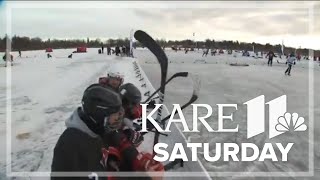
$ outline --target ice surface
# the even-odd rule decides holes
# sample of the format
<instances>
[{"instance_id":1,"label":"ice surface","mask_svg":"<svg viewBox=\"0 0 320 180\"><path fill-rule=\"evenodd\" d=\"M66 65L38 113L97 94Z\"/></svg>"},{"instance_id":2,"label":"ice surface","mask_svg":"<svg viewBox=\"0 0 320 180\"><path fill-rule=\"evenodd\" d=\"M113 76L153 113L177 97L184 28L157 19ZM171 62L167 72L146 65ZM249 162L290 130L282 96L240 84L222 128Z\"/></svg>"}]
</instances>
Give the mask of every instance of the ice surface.
<instances>
[{"instance_id":1,"label":"ice surface","mask_svg":"<svg viewBox=\"0 0 320 180\"><path fill-rule=\"evenodd\" d=\"M48 59L44 51L34 51L22 52L22 58L15 58L13 67L11 67L12 73L12 83L11 87L12 93L12 116L11 123L12 131L11 135L12 161L11 167L13 172L50 172L54 146L61 133L65 130L65 120L80 103L83 91L89 85L97 82L99 76L106 76L110 68L115 69L123 73L125 77L125 82L130 82L138 86L143 94L148 91L153 91L154 89L141 69L143 80L137 79L133 66L133 61L136 59L122 57L108 56L105 54L98 54L98 49L88 49L88 53L78 54L74 54L72 59L66 58L74 49L65 49L63 50L55 50L51 54L53 58ZM1 105L0 110L0 134L1 142L5 143L6 133L6 68L1 67L0 96ZM0 177L5 179L6 165L6 144L0 147ZM145 136L145 140L139 149L143 151L152 152L153 137L153 133L150 133ZM179 135L179 131L175 129L172 134L176 134L174 138L160 138L160 141L174 144L175 140L184 142L185 140ZM198 162L190 162L182 171L204 171ZM146 82L146 89L140 86ZM14 57L18 56L18 52L13 52Z\"/></svg>"},{"instance_id":2,"label":"ice surface","mask_svg":"<svg viewBox=\"0 0 320 180\"><path fill-rule=\"evenodd\" d=\"M183 133L192 142L209 142L213 148L212 155L214 155L214 143L222 142L231 142L239 144L245 142L253 142L261 148L265 142L279 142L283 143L294 142L294 147L289 154L288 163L267 161L263 162L224 162L222 161L207 163L200 152L199 157L207 171L216 172L226 172L233 171L241 173L243 171L250 172L261 171L265 172L276 171L285 173L290 171L294 172L303 171L308 171L308 167L309 143L314 143L314 165L316 177L303 179L319 179L320 160L319 139L320 135L318 118L320 114L319 99L318 93L320 84L319 77L320 66L318 62L312 62L314 73L314 134L315 142L309 142L308 130L305 132L286 133L270 140L265 132L262 134L250 139L246 139L246 107L243 103L256 97L264 94L267 102L280 96L287 95L287 108L290 113L296 112L301 116L305 118L308 126L309 120L309 108L308 104L309 84L309 61L304 60L300 61L293 67L291 76L285 76L284 72L287 66L276 62L285 62L285 59L275 58L272 67L267 66L267 59L263 58L243 57L239 52L236 56L227 54L212 56L202 57L202 51L190 52L187 54L181 51L175 52L167 49L166 52L170 62L169 67L169 74L173 74L180 71L187 71L198 75L201 80L201 85L200 96L196 103L203 104L210 104L213 108L213 114L208 123L217 130L217 108L216 104L238 104L238 109L234 114L234 122L225 122L225 128L235 128L238 123L240 133L210 133L201 125L201 133ZM169 108L172 103L182 103L188 100L192 86L189 79L180 78L172 81L166 88L166 103ZM150 80L155 86L159 81L158 75L159 71L154 56L145 50L140 50L135 52L135 54ZM184 113L190 127L192 126L192 112L190 107L185 110ZM245 67L230 66L230 63L246 63L250 65ZM226 111L226 116L235 110ZM199 113L204 115L208 112L204 110ZM203 59L206 63L196 63ZM278 151L276 156L280 157L281 155ZM301 179L301 177L297 177L292 179Z\"/></svg>"},{"instance_id":3,"label":"ice surface","mask_svg":"<svg viewBox=\"0 0 320 180\"><path fill-rule=\"evenodd\" d=\"M319 66L318 62L313 62L314 78L314 105L315 113L314 132L315 142L308 142L308 131L296 133L286 133L270 140L265 133L248 140L246 138L246 110L243 103L260 95L265 95L267 102L284 94L288 95L288 112L296 112L303 117L309 126L308 101L308 86L309 80L308 71L309 61L300 61L292 68L292 76L284 76L286 65L277 63L275 58L272 68L266 65L266 59L257 59L250 57L243 57L238 53L236 57L227 54L221 55L202 57L202 51L185 53L166 50L170 62L169 67L169 76L180 71L187 71L198 75L201 79L201 87L199 99L196 103L206 103L212 105L214 112L210 125L217 127L217 111L216 104L237 103L238 109L234 115L235 122L225 124L226 127L234 128L239 123L240 133L209 133L200 125L201 133L183 133L190 142L208 142L212 144L218 142L231 142L240 143L249 141L261 146L264 142L294 142L296 148L288 155L289 163L273 162L220 162L208 163L199 155L203 165L209 171L217 172L238 171L246 171L250 172L259 171L279 171L285 173L289 171L307 171L309 163L307 157L310 143L314 143L315 151L314 158L316 178L304 178L298 177L289 179L319 179L320 160L319 139L319 126L318 117L320 117L319 98ZM99 76L106 75L109 68L120 68L125 74L125 80L137 85L142 83L132 75L132 59L98 54L98 49L88 49L88 53L80 54L73 54L73 59L66 58L75 49L63 49L61 50L54 50L52 59L47 59L45 51L34 51L22 52L22 58L16 58L12 71L12 171L50 171L53 148L59 136L65 128L64 121L79 104L84 89L90 84L96 82ZM179 78L174 80L167 86L165 102L170 111L171 104L186 102L190 97L192 85L190 79ZM157 88L160 82L159 67L154 56L147 49L136 49L134 54L151 82L145 79L148 88L152 88L151 84ZM0 142L5 144L6 122L6 71L5 67L0 67ZM0 145L0 179L5 178L6 146ZM229 66L230 62L245 63L250 65L246 67L239 67ZM190 108L184 111L189 124L192 116ZM216 179L260 179L254 178L220 177ZM150 150L151 143L145 143L141 149ZM148 136L146 142L153 141L152 136ZM195 64L196 59L205 62ZM18 140L16 136L20 134L24 134ZM191 171L195 169L179 170L176 171ZM19 53L15 52L13 56L17 57ZM205 111L200 111L200 114L205 114ZM197 165L191 165L187 167L196 167ZM285 62L284 58L278 61ZM278 179L271 176L269 179ZM150 89L146 89L143 93ZM184 141L183 137L180 141Z\"/></svg>"}]
</instances>

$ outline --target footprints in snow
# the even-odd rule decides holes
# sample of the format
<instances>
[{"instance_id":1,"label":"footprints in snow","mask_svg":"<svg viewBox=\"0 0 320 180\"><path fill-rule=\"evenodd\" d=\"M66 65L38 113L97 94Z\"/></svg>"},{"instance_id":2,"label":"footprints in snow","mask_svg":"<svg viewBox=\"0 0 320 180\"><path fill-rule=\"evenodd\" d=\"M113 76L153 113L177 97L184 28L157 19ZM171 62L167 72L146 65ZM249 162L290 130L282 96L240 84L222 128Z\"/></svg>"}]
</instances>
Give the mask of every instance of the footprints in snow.
<instances>
[{"instance_id":1,"label":"footprints in snow","mask_svg":"<svg viewBox=\"0 0 320 180\"><path fill-rule=\"evenodd\" d=\"M65 113L72 112L74 108L75 107L66 106L68 105L62 105L64 106L54 107L48 108L44 110L44 113L49 114L55 113L57 111Z\"/></svg>"},{"instance_id":2,"label":"footprints in snow","mask_svg":"<svg viewBox=\"0 0 320 180\"><path fill-rule=\"evenodd\" d=\"M13 168L12 171L14 171L18 172L22 170L25 171L37 171L41 163L41 161L44 155L44 152L42 151L38 151L31 149L26 149L15 153L15 161L13 161L12 168Z\"/></svg>"},{"instance_id":3,"label":"footprints in snow","mask_svg":"<svg viewBox=\"0 0 320 180\"><path fill-rule=\"evenodd\" d=\"M34 102L27 96L22 96L18 97L15 97L11 99L11 102L12 108L17 109L19 110L19 107L22 106L22 109L21 110L29 110L33 109L29 106L26 107L25 105L29 105L33 106L39 104L38 102ZM2 96L4 97L0 97L0 101L1 103L0 107L3 108L7 106L7 101L6 96Z\"/></svg>"},{"instance_id":4,"label":"footprints in snow","mask_svg":"<svg viewBox=\"0 0 320 180\"><path fill-rule=\"evenodd\" d=\"M23 97L12 98L11 103L12 101L12 106L26 105L27 104L32 102L32 100L27 96L21 96Z\"/></svg>"}]
</instances>

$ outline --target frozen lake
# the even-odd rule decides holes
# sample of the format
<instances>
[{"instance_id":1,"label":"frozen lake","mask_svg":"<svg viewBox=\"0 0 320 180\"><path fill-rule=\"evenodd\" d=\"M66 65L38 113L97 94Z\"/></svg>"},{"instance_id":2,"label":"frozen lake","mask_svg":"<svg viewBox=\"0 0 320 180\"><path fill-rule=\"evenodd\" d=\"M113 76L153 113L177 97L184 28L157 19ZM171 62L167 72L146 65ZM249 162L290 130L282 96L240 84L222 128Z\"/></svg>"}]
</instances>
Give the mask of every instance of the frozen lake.
<instances>
[{"instance_id":1,"label":"frozen lake","mask_svg":"<svg viewBox=\"0 0 320 180\"><path fill-rule=\"evenodd\" d=\"M283 95L287 95L287 106L288 112L296 112L301 116L305 118L308 126L309 114L308 108L309 82L308 61L300 61L293 67L291 76L285 76L284 72L287 66L276 62L285 62L284 59L275 58L272 67L268 67L266 63L267 59L257 59L250 57L243 57L238 54L237 57L230 55L221 55L202 57L202 51L196 52L190 52L186 54L182 51L174 52L168 49L166 52L171 63L169 65L169 74L173 74L180 71L187 71L198 75L201 80L201 86L200 95L197 104L210 104L213 108L213 115L210 120L209 124L213 127L217 127L217 123L218 110L216 104L237 104L238 109L234 114L234 122L229 121L225 123L225 127L230 128L235 128L239 123L239 133L209 133L204 127L200 133L184 133L187 138L192 142L209 142L213 149L212 154L215 155L214 146L215 143L228 142L238 143L253 142L260 147L266 142L279 142L283 143L294 142L295 145L290 152L288 158L288 162L274 162L270 161L260 162L226 162L220 161L212 163L207 163L199 153L199 156L207 171L218 172L254 172L258 171L267 172L271 171L282 172L291 171L295 172L300 171L308 171L308 167L309 143L313 143L308 140L308 131L296 133L286 133L272 139L268 138L266 133L261 134L250 139L246 139L246 106L242 103L264 94L267 102ZM314 127L314 163L317 180L320 176L320 160L319 139L320 135L318 118L320 115L320 101L318 93L320 85L319 77L320 73L320 68L318 63L314 63ZM168 106L174 103L182 103L187 101L192 91L191 80L180 78L172 81L166 88L166 102ZM139 59L142 67L155 87L159 85L159 67L153 55L143 50L135 52L135 56ZM192 126L192 115L191 108L184 110L186 119L189 121L188 125ZM229 63L246 63L250 65L245 67L230 66ZM204 110L199 113L204 115L208 112ZM232 109L225 114L228 115L235 110ZM276 152L278 157L282 155L278 152ZM193 63L196 61L207 63ZM283 179L293 179L291 178L280 178Z\"/></svg>"},{"instance_id":2,"label":"frozen lake","mask_svg":"<svg viewBox=\"0 0 320 180\"><path fill-rule=\"evenodd\" d=\"M208 172L238 172L242 174L248 172L282 172L286 175L290 172L309 171L309 144L314 143L314 165L315 177L279 178L283 179L320 179L320 159L319 141L320 133L318 120L320 116L319 85L320 68L318 63L313 62L314 78L314 142L308 140L310 126L306 132L288 132L269 140L267 133L260 134L250 139L246 139L246 106L242 103L264 94L267 102L283 95L287 95L287 106L288 112L296 112L305 119L309 127L309 111L308 100L309 86L308 61L302 61L293 66L291 76L283 75L287 65L277 63L277 57L270 68L266 64L267 59L257 59L250 57L242 57L238 53L236 57L227 54L221 55L202 57L202 51L185 53L181 51L176 52L166 50L170 62L169 67L169 76L176 72L185 71L195 74L201 79L201 86L200 95L197 104L210 104L213 108L213 114L208 122L215 130L217 126L217 104L237 104L238 108L236 112L232 109L226 109L226 115L234 112L234 122L226 121L225 128L234 128L239 125L239 133L209 133L203 126L199 126L200 133L184 133L189 142L210 143L211 155L215 154L215 143L235 143L252 142L261 148L265 142L282 143L294 142L294 145L288 156L288 162L273 162L267 160L263 162L238 162L228 161L206 162L201 152L197 155ZM50 171L52 150L59 136L65 128L64 121L79 104L84 88L97 80L99 76L106 75L106 71L114 64L118 64L117 68L121 69L126 72L129 59L97 54L97 49L91 49L85 54L74 54L73 60L66 57L73 51L69 50L54 50L52 59L48 60L44 51L35 51L23 52L23 58L17 59L12 71L12 171ZM192 89L191 80L187 78L179 78L172 81L166 88L166 94L165 104L170 108L173 103L183 103L189 100ZM160 80L160 68L155 58L149 51L140 49L133 52L154 87L158 88ZM5 143L6 123L6 75L4 67L0 67L0 141ZM5 177L5 146L0 145L0 179ZM275 177L265 178L213 177L213 179L280 179ZM192 113L190 107L183 111L190 127L191 125ZM230 66L229 63L248 63L250 65L244 67ZM206 115L206 110L200 109L199 115ZM130 77L131 71L127 71L126 77ZM278 59L282 63L286 61L283 59ZM276 151L277 157L282 155ZM127 78L128 82L133 78ZM14 53L15 58L18 53Z\"/></svg>"}]
</instances>

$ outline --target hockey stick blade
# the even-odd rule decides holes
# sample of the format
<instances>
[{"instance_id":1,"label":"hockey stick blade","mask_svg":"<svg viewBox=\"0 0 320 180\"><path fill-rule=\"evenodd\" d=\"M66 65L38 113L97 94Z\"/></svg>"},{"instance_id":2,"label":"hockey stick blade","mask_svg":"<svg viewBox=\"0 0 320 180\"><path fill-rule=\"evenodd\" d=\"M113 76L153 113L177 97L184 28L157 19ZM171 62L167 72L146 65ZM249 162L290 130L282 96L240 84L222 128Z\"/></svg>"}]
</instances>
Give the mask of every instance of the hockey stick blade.
<instances>
[{"instance_id":1,"label":"hockey stick blade","mask_svg":"<svg viewBox=\"0 0 320 180\"><path fill-rule=\"evenodd\" d=\"M185 109L187 107L198 99L200 88L200 80L195 76L191 74L190 75L191 79L192 77L193 85L193 92L191 97L189 101L182 106L181 105L181 110ZM162 119L160 123L163 125L164 125L167 120L171 117L171 114L169 114L169 115ZM177 112L176 110L175 115Z\"/></svg>"},{"instance_id":2,"label":"hockey stick blade","mask_svg":"<svg viewBox=\"0 0 320 180\"><path fill-rule=\"evenodd\" d=\"M180 164L180 167L183 167L183 163L184 164L182 159L175 159L175 160L169 163L164 166L165 171L167 171L174 168L176 166L174 165Z\"/></svg>"},{"instance_id":3,"label":"hockey stick blade","mask_svg":"<svg viewBox=\"0 0 320 180\"><path fill-rule=\"evenodd\" d=\"M177 77L186 77L188 76L188 72L179 72L177 73L176 73L172 76L166 81L165 85L167 84L173 79ZM152 92L152 96L151 94L144 102L141 103L144 104L151 100L151 99L154 95L160 91L160 86L153 94Z\"/></svg>"},{"instance_id":4,"label":"hockey stick blade","mask_svg":"<svg viewBox=\"0 0 320 180\"><path fill-rule=\"evenodd\" d=\"M187 107L198 99L200 87L200 80L196 78L196 77L191 74L190 75L191 79L192 77L193 83L193 90L192 95L189 101L188 102L181 106L181 110L185 109ZM164 118L161 121L157 122L164 126L166 121L171 117L171 114L170 114ZM149 130L151 130L155 127L151 126L150 125ZM177 113L177 112L178 111L174 112Z\"/></svg>"},{"instance_id":5,"label":"hockey stick blade","mask_svg":"<svg viewBox=\"0 0 320 180\"><path fill-rule=\"evenodd\" d=\"M168 59L166 55L160 46L155 42L153 38L148 35L148 34L143 31L139 30L137 30L134 35L135 39L139 41L140 42L152 52L156 57L161 67L161 68L162 73L166 74L167 70L168 63Z\"/></svg>"},{"instance_id":6,"label":"hockey stick blade","mask_svg":"<svg viewBox=\"0 0 320 180\"><path fill-rule=\"evenodd\" d=\"M187 107L198 99L198 95L194 94L193 94L189 101L185 104L182 106L181 105L181 110L185 109ZM163 125L164 125L167 120L171 117L171 114L162 119L160 123ZM175 115L177 112L176 110Z\"/></svg>"}]
</instances>

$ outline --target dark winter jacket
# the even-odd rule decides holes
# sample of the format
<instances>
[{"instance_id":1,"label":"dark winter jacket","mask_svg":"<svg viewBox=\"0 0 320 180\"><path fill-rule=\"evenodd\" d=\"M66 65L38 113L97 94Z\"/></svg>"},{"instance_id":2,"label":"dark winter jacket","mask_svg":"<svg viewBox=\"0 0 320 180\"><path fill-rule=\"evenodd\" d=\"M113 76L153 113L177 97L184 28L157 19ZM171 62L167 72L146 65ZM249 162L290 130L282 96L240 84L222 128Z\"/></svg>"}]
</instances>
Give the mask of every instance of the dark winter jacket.
<instances>
[{"instance_id":1,"label":"dark winter jacket","mask_svg":"<svg viewBox=\"0 0 320 180\"><path fill-rule=\"evenodd\" d=\"M277 57L271 50L267 55L266 57L269 57L269 59L273 59L273 57Z\"/></svg>"},{"instance_id":2,"label":"dark winter jacket","mask_svg":"<svg viewBox=\"0 0 320 180\"><path fill-rule=\"evenodd\" d=\"M66 172L64 171L73 172L100 172L104 171L103 167L100 163L102 156L101 150L104 146L101 138L87 127L85 123L81 120L78 113L79 109L74 112L70 118L66 120L66 124L67 128L60 137L54 149L54 154L51 168L52 172ZM50 177L53 179L66 179L64 178ZM86 177L81 178L76 179L89 179Z\"/></svg>"},{"instance_id":3,"label":"dark winter jacket","mask_svg":"<svg viewBox=\"0 0 320 180\"><path fill-rule=\"evenodd\" d=\"M117 46L115 47L115 51L117 54L120 53L120 48L121 47Z\"/></svg>"},{"instance_id":4,"label":"dark winter jacket","mask_svg":"<svg viewBox=\"0 0 320 180\"><path fill-rule=\"evenodd\" d=\"M124 138L123 132L117 132L107 133L103 135L103 138L92 131L80 117L82 117L80 107L72 115L72 116L66 120L66 124L67 128L60 137L54 149L54 154L51 169L52 172L88 172L88 175L95 172L101 172L106 171L100 163L102 156L101 150L107 146L112 146L116 148L120 151L120 155L122 159L122 162L119 167L121 171L135 171L135 168L139 162L136 159L138 152L136 148ZM84 177L69 178L61 177L51 177L52 180L71 179L81 179L86 180L90 178ZM142 180L151 178L145 177L140 177L136 178L129 177L115 178L118 179L137 179Z\"/></svg>"}]
</instances>

